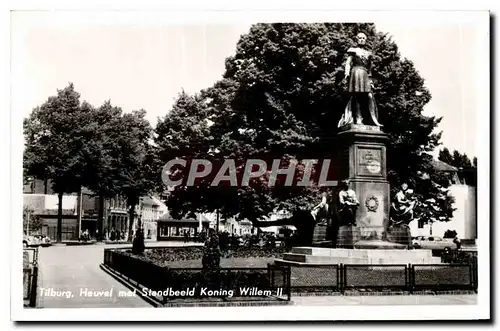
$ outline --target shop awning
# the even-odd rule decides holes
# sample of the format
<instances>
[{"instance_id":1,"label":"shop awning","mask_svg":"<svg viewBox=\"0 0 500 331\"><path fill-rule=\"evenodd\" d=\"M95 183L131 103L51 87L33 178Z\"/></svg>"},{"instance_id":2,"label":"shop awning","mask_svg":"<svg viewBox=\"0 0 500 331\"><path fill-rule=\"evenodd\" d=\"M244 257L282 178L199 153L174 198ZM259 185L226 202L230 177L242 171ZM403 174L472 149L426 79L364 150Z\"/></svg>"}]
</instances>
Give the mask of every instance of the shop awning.
<instances>
[{"instance_id":1,"label":"shop awning","mask_svg":"<svg viewBox=\"0 0 500 331\"><path fill-rule=\"evenodd\" d=\"M159 218L158 223L168 224L170 225L183 224L199 224L199 220L193 219L182 219L178 220L170 218L171 219L160 219ZM210 223L210 221L203 218L202 223L206 224Z\"/></svg>"}]
</instances>

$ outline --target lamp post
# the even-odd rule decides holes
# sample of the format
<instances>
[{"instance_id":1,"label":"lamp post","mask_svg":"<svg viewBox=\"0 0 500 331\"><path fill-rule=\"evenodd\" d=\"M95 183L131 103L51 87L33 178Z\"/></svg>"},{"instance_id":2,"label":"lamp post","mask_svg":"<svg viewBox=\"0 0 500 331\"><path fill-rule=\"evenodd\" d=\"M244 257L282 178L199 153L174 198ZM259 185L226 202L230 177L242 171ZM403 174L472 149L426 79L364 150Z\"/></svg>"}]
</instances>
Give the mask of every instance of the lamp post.
<instances>
[{"instance_id":1,"label":"lamp post","mask_svg":"<svg viewBox=\"0 0 500 331\"><path fill-rule=\"evenodd\" d=\"M27 224L26 235L29 236L30 222L31 215L31 211L28 207L27 212ZM30 176L31 177L27 177L27 182L29 183L30 187L31 193L34 193L34 188L33 186L34 178Z\"/></svg>"},{"instance_id":2,"label":"lamp post","mask_svg":"<svg viewBox=\"0 0 500 331\"><path fill-rule=\"evenodd\" d=\"M83 196L82 189L80 186L77 196L77 200L76 204L77 210L77 218L78 230L78 234L77 232L78 239L81 238L82 234L82 212Z\"/></svg>"},{"instance_id":3,"label":"lamp post","mask_svg":"<svg viewBox=\"0 0 500 331\"><path fill-rule=\"evenodd\" d=\"M27 213L27 224L26 235L29 236L30 219L31 217L31 212L28 208Z\"/></svg>"}]
</instances>

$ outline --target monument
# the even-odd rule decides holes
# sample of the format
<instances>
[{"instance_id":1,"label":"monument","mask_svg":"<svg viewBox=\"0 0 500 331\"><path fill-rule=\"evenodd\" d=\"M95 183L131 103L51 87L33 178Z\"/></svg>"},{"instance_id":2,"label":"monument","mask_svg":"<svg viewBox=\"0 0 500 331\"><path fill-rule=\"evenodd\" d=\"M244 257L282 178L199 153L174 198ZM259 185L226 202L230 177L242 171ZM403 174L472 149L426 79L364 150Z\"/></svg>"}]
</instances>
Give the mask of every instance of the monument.
<instances>
[{"instance_id":1,"label":"monument","mask_svg":"<svg viewBox=\"0 0 500 331\"><path fill-rule=\"evenodd\" d=\"M339 163L338 169L340 178L348 178L351 189L357 194L358 206L355 216L356 222L348 222L342 221L343 215L339 215L341 219L335 246L347 248L359 247L372 248L388 247L393 248L404 248L396 244L390 244L387 240L387 229L389 225L390 204L389 199L390 192L386 168L386 144L388 137L381 129L382 125L379 123L376 103L373 93L373 83L371 77L372 52L366 48L366 34L360 33L356 36L357 47L351 47L347 52L348 56L345 65L345 78L349 99L343 115L338 124L339 130L337 143L338 147L337 159Z\"/></svg>"},{"instance_id":2,"label":"monument","mask_svg":"<svg viewBox=\"0 0 500 331\"><path fill-rule=\"evenodd\" d=\"M347 263L376 264L399 263L440 263L440 258L432 257L432 252L427 250L409 250L411 242L409 230L406 225L413 217L413 208L416 202L411 199L411 192L407 186L399 192L391 206L390 199L390 187L387 178L386 145L389 138L383 131L378 119L378 114L370 72L372 53L366 49L366 36L362 32L356 36L357 46L350 48L345 66L345 81L349 98L344 112L338 124L338 131L334 153L334 157L337 177L344 179L339 182L339 186L328 194L324 194L321 203L316 206L311 213L317 223L313 238L313 246L325 246L324 234L329 233L329 247L296 247L276 263L297 263L330 264Z\"/></svg>"},{"instance_id":3,"label":"monument","mask_svg":"<svg viewBox=\"0 0 500 331\"><path fill-rule=\"evenodd\" d=\"M356 245L368 247L378 247L383 246L396 247L386 242L389 223L390 202L389 200L390 190L386 175L386 144L387 136L377 127L366 126L362 124L348 124L339 133L339 153L338 157L340 164L339 169L341 177L349 179L349 187L356 193L359 204L355 214L356 223L346 224L341 218L336 247L352 248Z\"/></svg>"}]
</instances>

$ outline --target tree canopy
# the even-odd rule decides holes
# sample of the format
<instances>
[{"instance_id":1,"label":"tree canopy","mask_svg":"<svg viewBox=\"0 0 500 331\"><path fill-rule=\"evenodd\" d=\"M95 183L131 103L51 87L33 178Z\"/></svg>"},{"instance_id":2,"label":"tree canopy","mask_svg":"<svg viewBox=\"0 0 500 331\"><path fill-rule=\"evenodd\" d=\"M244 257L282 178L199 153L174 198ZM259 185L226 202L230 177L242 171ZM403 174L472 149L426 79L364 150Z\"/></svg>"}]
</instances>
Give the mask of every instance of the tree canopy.
<instances>
[{"instance_id":1,"label":"tree canopy","mask_svg":"<svg viewBox=\"0 0 500 331\"><path fill-rule=\"evenodd\" d=\"M456 167L458 171L458 176L461 182L473 186L477 186L477 158L473 157L472 161L466 154L467 153L462 153L455 149L452 154L449 149L445 147L441 150L440 150L438 159L449 164L450 165Z\"/></svg>"},{"instance_id":2,"label":"tree canopy","mask_svg":"<svg viewBox=\"0 0 500 331\"><path fill-rule=\"evenodd\" d=\"M140 197L150 192L153 188L153 179L156 174L151 167L155 153L150 143L152 136L152 127L145 118L145 109L124 114L121 108L112 105L110 101L106 101L99 107L95 107L85 101L80 104L80 95L74 90L74 85L70 83L66 88L57 91L57 95L49 98L47 102L34 109L29 118L24 120L24 132L26 144L24 155L24 165L25 175L43 179L50 179L61 203L63 193L76 193L83 186L93 191L101 200L98 221L98 230L102 231L102 226L104 211L104 199L120 194L126 198L131 211L130 228L133 222L135 209ZM58 240L61 240L62 211L59 207L58 216Z\"/></svg>"},{"instance_id":3,"label":"tree canopy","mask_svg":"<svg viewBox=\"0 0 500 331\"><path fill-rule=\"evenodd\" d=\"M49 97L45 103L35 108L28 118L24 120L23 126L25 139L24 166L27 174L40 178L51 178L56 193L74 193L82 183L84 175L86 162L85 157L85 150L88 141L83 129L91 120L91 115L86 104L81 108L80 103L80 95L75 90L73 84L69 84L66 88L57 91L57 95Z\"/></svg>"},{"instance_id":4,"label":"tree canopy","mask_svg":"<svg viewBox=\"0 0 500 331\"><path fill-rule=\"evenodd\" d=\"M373 24L277 24L256 24L237 42L235 54L226 58L224 76L212 86L193 96L181 93L171 112L159 121L156 131L163 161L177 157L190 158L203 157L245 159L253 158L270 159L282 158L299 160L325 158L332 151L332 139L338 131L337 124L347 103L343 79L345 55L348 48L354 45L354 38L359 31L368 35L368 45L374 52L373 78L375 83L375 95L384 132L388 134L390 142L387 149L388 178L393 188L405 181L415 189L417 197L423 201L437 196L446 180L432 168L430 152L438 146L441 134L434 131L441 119L424 115L423 111L431 96L418 72L410 60L402 58L396 45L387 34L377 32ZM221 187L214 188L201 184L196 187L175 187L169 205L175 213L184 214L190 211L213 211L221 205L224 212L254 221L264 218L277 209L291 212L302 211L317 202L318 187L268 187L256 181L248 187L226 187L221 194ZM436 217L449 216L444 208L432 212Z\"/></svg>"}]
</instances>

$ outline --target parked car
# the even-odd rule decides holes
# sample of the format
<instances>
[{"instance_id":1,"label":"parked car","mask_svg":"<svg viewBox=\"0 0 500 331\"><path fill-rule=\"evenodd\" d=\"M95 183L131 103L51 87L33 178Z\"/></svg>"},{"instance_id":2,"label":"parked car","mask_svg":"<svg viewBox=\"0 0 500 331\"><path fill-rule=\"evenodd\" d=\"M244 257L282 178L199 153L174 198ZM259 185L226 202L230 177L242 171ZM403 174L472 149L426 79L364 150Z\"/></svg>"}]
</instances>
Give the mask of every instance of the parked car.
<instances>
[{"instance_id":1,"label":"parked car","mask_svg":"<svg viewBox=\"0 0 500 331\"><path fill-rule=\"evenodd\" d=\"M440 237L432 236L419 236L412 239L412 244L413 248L418 249L433 249L437 250L442 249L456 249L456 246L452 239L444 239Z\"/></svg>"},{"instance_id":2,"label":"parked car","mask_svg":"<svg viewBox=\"0 0 500 331\"><path fill-rule=\"evenodd\" d=\"M28 235L24 235L23 238L23 246L26 247L33 247L38 246L40 245L40 241L34 236Z\"/></svg>"},{"instance_id":3,"label":"parked car","mask_svg":"<svg viewBox=\"0 0 500 331\"><path fill-rule=\"evenodd\" d=\"M39 244L43 247L47 247L51 245L51 240L48 236L44 235L37 235L39 236L35 236L39 242Z\"/></svg>"}]
</instances>

